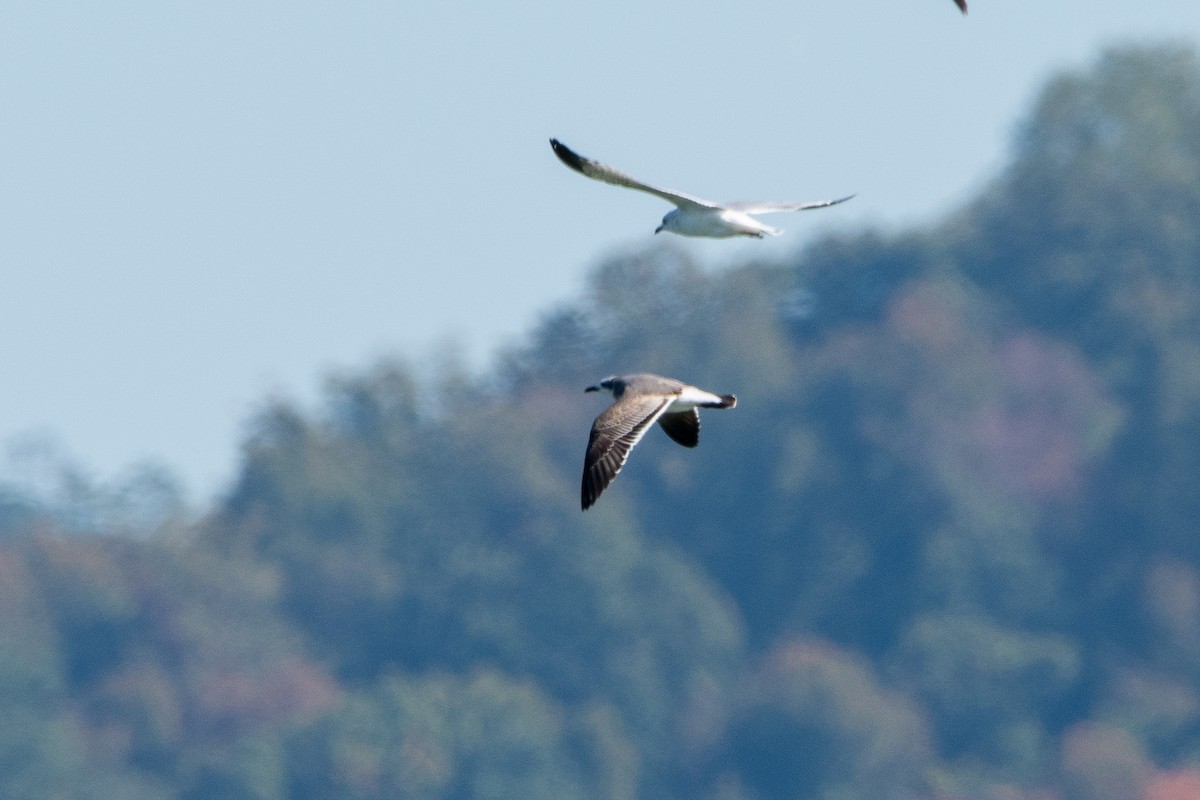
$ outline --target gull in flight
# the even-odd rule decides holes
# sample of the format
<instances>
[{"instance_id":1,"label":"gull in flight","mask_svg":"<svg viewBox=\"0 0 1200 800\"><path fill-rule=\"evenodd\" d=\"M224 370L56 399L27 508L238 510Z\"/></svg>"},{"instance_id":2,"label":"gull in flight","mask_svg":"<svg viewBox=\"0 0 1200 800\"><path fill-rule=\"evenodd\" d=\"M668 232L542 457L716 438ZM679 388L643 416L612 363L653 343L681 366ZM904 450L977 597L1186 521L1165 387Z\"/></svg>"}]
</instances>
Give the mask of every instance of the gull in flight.
<instances>
[{"instance_id":1,"label":"gull in flight","mask_svg":"<svg viewBox=\"0 0 1200 800\"><path fill-rule=\"evenodd\" d=\"M677 206L665 215L655 233L666 231L686 236L720 238L747 236L761 238L765 235L778 236L782 230L765 225L756 219L754 215L778 212L787 212L826 207L851 199L851 195L834 200L797 202L769 201L718 203L643 183L616 169L578 154L556 139L549 139L554 152L564 164L587 177L607 183L650 193Z\"/></svg>"},{"instance_id":2,"label":"gull in flight","mask_svg":"<svg viewBox=\"0 0 1200 800\"><path fill-rule=\"evenodd\" d=\"M613 404L596 418L592 427L585 457L581 491L581 507L586 511L621 471L631 450L656 420L671 439L686 447L695 447L699 441L700 422L698 408L734 408L738 400L732 395L717 395L676 380L646 373L609 377L588 388L584 392L605 390L612 393L615 399Z\"/></svg>"}]
</instances>

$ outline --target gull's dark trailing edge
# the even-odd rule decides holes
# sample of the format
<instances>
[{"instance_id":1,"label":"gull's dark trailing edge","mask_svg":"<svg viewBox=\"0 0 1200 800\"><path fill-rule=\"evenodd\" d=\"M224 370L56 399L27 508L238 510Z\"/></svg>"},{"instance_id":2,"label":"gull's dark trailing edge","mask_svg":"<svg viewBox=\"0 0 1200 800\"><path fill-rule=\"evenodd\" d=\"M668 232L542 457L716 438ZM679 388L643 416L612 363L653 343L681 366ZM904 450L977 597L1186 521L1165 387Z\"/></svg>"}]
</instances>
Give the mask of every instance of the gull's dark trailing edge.
<instances>
[{"instance_id":1,"label":"gull's dark trailing edge","mask_svg":"<svg viewBox=\"0 0 1200 800\"><path fill-rule=\"evenodd\" d=\"M732 395L717 395L673 379L647 373L608 377L584 391L608 391L614 396L614 403L594 420L586 450L581 490L581 507L588 510L621 470L631 450L656 420L671 439L686 447L695 447L699 441L699 408L734 408L738 400Z\"/></svg>"}]
</instances>

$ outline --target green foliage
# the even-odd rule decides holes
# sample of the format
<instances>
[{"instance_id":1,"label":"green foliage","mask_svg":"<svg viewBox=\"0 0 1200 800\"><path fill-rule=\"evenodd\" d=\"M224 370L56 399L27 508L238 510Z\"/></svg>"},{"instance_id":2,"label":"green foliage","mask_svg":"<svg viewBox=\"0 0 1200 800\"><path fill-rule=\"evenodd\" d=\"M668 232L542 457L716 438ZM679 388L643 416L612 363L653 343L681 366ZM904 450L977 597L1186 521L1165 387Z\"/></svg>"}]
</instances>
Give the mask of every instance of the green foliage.
<instances>
[{"instance_id":1,"label":"green foliage","mask_svg":"<svg viewBox=\"0 0 1200 800\"><path fill-rule=\"evenodd\" d=\"M1200 237L1193 222L1200 213L1200 79L1195 53L1189 47L1110 50L1090 74L1066 74L1049 83L1025 127L1013 165L979 203L974 215L978 228L962 243L969 275L1012 299L1015 312L1039 327L1076 342L1120 378L1135 379L1136 367L1123 361L1157 338L1195 329L1196 305L1182 300L1197 289L1196 257L1200 254Z\"/></svg>"},{"instance_id":2,"label":"green foliage","mask_svg":"<svg viewBox=\"0 0 1200 800\"><path fill-rule=\"evenodd\" d=\"M929 615L916 618L895 651L895 668L902 681L937 721L942 752L955 757L967 752L1029 780L1046 767L1043 758L1047 742L1045 729L1078 678L1081 670L1081 658L1071 639L1059 634L1040 634L1026 630L1008 630L984 618L953 615Z\"/></svg>"},{"instance_id":3,"label":"green foliage","mask_svg":"<svg viewBox=\"0 0 1200 800\"><path fill-rule=\"evenodd\" d=\"M419 679L392 677L381 680L373 690L349 698L336 712L291 737L291 797L398 798L528 798L534 800L631 797L630 788L619 772L636 768L628 745L620 746L619 761L601 765L615 775L593 771L603 757L614 755L598 749L597 736L612 733L593 730L593 721L567 712L530 684L515 681L493 672L479 672L468 678L435 675Z\"/></svg>"},{"instance_id":4,"label":"green foliage","mask_svg":"<svg viewBox=\"0 0 1200 800\"><path fill-rule=\"evenodd\" d=\"M720 765L738 775L738 783L761 797L809 797L825 799L872 797L888 800L925 797L928 790L925 777L932 755L924 718L910 700L879 685L867 664L828 645L798 642L782 645L766 655L763 665L750 676L735 700L723 745Z\"/></svg>"},{"instance_id":5,"label":"green foliage","mask_svg":"<svg viewBox=\"0 0 1200 800\"><path fill-rule=\"evenodd\" d=\"M22 769L0 771L30 784L12 784L5 797L98 796L159 796L151 786L174 786L181 797L196 791L195 782L210 780L214 762L228 772L249 738L331 706L336 689L323 671L306 657L275 603L276 581L265 568L220 559L207 552L115 538L74 539L45 535L15 542L0 553L0 609L0 697L8 702L0 735L0 761L20 762Z\"/></svg>"}]
</instances>

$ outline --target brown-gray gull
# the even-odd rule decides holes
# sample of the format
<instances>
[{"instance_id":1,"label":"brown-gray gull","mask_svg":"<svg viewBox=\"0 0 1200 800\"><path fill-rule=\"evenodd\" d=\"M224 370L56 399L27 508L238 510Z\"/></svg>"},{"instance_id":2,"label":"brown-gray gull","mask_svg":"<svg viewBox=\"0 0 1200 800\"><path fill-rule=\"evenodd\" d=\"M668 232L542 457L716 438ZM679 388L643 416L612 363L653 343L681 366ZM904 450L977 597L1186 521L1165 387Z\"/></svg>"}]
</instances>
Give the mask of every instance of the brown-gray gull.
<instances>
[{"instance_id":1,"label":"brown-gray gull","mask_svg":"<svg viewBox=\"0 0 1200 800\"><path fill-rule=\"evenodd\" d=\"M611 393L615 399L613 404L596 418L592 427L585 457L581 491L581 506L584 511L592 506L624 466L630 452L656 420L670 438L687 448L698 445L700 424L698 408L734 408L738 400L732 395L717 395L673 379L647 373L606 377L596 385L587 387L586 392L605 390Z\"/></svg>"}]
</instances>

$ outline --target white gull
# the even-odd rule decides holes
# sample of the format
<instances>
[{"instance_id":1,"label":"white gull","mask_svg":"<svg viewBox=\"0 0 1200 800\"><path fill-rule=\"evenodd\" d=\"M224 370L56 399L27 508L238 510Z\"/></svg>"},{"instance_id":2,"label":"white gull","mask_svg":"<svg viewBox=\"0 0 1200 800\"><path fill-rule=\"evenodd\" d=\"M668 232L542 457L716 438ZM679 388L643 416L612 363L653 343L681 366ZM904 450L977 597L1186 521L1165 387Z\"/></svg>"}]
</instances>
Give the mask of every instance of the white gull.
<instances>
[{"instance_id":1,"label":"white gull","mask_svg":"<svg viewBox=\"0 0 1200 800\"><path fill-rule=\"evenodd\" d=\"M665 215L655 233L666 231L685 236L719 238L746 236L761 238L765 235L777 236L783 232L779 229L768 226L753 217L759 214L796 211L827 207L852 199L852 195L833 200L811 201L761 201L718 203L644 183L612 167L580 155L556 139L549 139L554 152L564 164L587 177L611 184L650 193L674 204L676 208Z\"/></svg>"}]
</instances>

